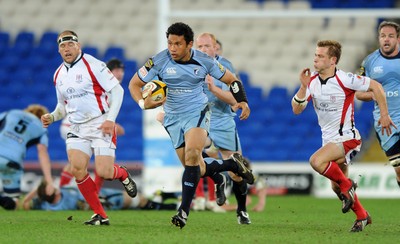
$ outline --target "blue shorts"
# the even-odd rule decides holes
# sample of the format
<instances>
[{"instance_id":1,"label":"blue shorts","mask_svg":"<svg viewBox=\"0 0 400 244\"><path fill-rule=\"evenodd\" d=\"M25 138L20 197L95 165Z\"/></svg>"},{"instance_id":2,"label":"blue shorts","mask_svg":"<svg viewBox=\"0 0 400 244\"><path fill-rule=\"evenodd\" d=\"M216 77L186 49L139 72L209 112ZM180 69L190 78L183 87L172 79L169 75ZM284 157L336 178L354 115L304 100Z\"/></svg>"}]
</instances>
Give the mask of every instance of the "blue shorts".
<instances>
[{"instance_id":1,"label":"blue shorts","mask_svg":"<svg viewBox=\"0 0 400 244\"><path fill-rule=\"evenodd\" d=\"M3 188L4 193L8 196L13 197L19 196L19 195L21 191L21 181L23 173L23 169L21 164L16 162L13 162L7 159L0 157L0 177L2 182Z\"/></svg>"},{"instance_id":2,"label":"blue shorts","mask_svg":"<svg viewBox=\"0 0 400 244\"><path fill-rule=\"evenodd\" d=\"M386 155L388 156L392 156L392 155L400 153L400 148L396 149L391 147L395 146L394 145L400 141L400 130L399 132L400 126L400 122L398 121L394 121L394 122L397 127L397 129L393 127L391 127L392 131L392 134L388 136L385 132L383 136L382 133L382 127L377 125L377 123L374 125L377 136L378 139L382 148L385 152L391 151L390 155Z\"/></svg>"},{"instance_id":3,"label":"blue shorts","mask_svg":"<svg viewBox=\"0 0 400 244\"><path fill-rule=\"evenodd\" d=\"M176 149L184 146L185 141L184 136L186 132L193 128L204 128L208 133L210 124L210 116L209 107L207 106L202 110L196 111L188 113L172 114L166 113L164 117L164 126L168 133L172 141L174 148Z\"/></svg>"},{"instance_id":4,"label":"blue shorts","mask_svg":"<svg viewBox=\"0 0 400 244\"><path fill-rule=\"evenodd\" d=\"M235 152L241 151L241 146L239 136L237 131L236 124L233 118L226 118L222 120L214 119L213 115L211 118L211 123L209 136L213 142L215 147L219 149L223 149Z\"/></svg>"}]
</instances>

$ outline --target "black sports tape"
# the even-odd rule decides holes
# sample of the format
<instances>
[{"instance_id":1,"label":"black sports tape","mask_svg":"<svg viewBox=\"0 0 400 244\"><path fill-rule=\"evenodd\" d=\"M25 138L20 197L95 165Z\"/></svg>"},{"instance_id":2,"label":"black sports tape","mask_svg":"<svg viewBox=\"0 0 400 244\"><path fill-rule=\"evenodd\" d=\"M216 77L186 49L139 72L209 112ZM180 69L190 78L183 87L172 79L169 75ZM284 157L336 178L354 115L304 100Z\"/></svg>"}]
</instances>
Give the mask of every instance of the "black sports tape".
<instances>
[{"instance_id":1,"label":"black sports tape","mask_svg":"<svg viewBox=\"0 0 400 244\"><path fill-rule=\"evenodd\" d=\"M230 90L232 94L237 102L244 102L248 103L247 97L245 92L243 84L239 81L235 80L237 81L232 82L230 86Z\"/></svg>"}]
</instances>

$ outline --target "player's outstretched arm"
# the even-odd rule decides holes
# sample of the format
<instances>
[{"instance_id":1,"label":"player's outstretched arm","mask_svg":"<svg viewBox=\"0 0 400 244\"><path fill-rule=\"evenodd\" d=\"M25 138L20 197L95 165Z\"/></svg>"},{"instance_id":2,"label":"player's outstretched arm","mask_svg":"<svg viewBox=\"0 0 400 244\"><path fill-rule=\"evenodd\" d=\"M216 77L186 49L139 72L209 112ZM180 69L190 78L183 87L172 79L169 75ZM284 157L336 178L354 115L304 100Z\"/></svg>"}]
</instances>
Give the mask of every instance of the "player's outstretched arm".
<instances>
[{"instance_id":1,"label":"player's outstretched arm","mask_svg":"<svg viewBox=\"0 0 400 244\"><path fill-rule=\"evenodd\" d=\"M51 172L51 167L50 158L48 152L47 146L46 146L42 144L38 144L37 147L39 163L40 163L44 178L47 184L46 189L46 194L47 194L51 195L54 190L53 180Z\"/></svg>"},{"instance_id":2,"label":"player's outstretched arm","mask_svg":"<svg viewBox=\"0 0 400 244\"><path fill-rule=\"evenodd\" d=\"M391 119L389 115L386 98L384 90L381 84L376 81L371 79L370 84L368 91L372 91L380 110L380 117L378 123L382 128L382 135L386 132L387 135L390 135L392 133L391 126L395 128L397 128L393 121Z\"/></svg>"},{"instance_id":3,"label":"player's outstretched arm","mask_svg":"<svg viewBox=\"0 0 400 244\"><path fill-rule=\"evenodd\" d=\"M368 91L366 92L357 91L355 94L356 98L359 100L367 102L370 101L375 100L373 93L373 92Z\"/></svg>"}]
</instances>

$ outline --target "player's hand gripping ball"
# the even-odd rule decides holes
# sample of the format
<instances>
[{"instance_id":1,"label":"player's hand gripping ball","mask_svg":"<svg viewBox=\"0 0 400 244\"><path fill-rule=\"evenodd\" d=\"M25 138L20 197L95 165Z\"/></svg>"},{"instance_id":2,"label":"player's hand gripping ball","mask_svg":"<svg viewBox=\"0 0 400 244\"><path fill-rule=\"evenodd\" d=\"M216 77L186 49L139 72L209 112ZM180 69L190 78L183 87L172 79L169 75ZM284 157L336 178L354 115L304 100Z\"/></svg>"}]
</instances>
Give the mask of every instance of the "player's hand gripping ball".
<instances>
[{"instance_id":1,"label":"player's hand gripping ball","mask_svg":"<svg viewBox=\"0 0 400 244\"><path fill-rule=\"evenodd\" d=\"M162 99L167 95L167 90L168 92L167 85L163 82L158 80L154 80L149 82L143 87L142 96L144 100L148 95L150 90L151 91L152 91L151 97L153 101L158 101Z\"/></svg>"}]
</instances>

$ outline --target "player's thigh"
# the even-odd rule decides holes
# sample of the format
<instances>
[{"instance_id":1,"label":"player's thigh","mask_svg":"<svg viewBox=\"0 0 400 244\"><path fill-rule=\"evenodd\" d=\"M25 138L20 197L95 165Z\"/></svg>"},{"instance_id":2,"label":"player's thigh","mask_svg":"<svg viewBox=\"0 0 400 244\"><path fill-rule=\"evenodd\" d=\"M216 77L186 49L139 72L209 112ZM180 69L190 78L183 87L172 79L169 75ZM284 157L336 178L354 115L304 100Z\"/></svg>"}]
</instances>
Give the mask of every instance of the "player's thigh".
<instances>
[{"instance_id":1,"label":"player's thigh","mask_svg":"<svg viewBox=\"0 0 400 244\"><path fill-rule=\"evenodd\" d=\"M328 143L319 149L311 156L310 161L313 165L317 166L322 163L326 163L332 161L338 161L344 158L345 154L343 148L334 143Z\"/></svg>"},{"instance_id":2,"label":"player's thigh","mask_svg":"<svg viewBox=\"0 0 400 244\"><path fill-rule=\"evenodd\" d=\"M185 146L186 152L191 149L195 149L200 151L201 152L203 150L205 143L207 139L207 132L205 129L198 127L197 127L190 129L185 135Z\"/></svg>"},{"instance_id":3,"label":"player's thigh","mask_svg":"<svg viewBox=\"0 0 400 244\"><path fill-rule=\"evenodd\" d=\"M96 172L101 176L110 176L110 173L112 178L112 173L115 171L113 170L114 164L114 158L113 156L101 155L96 155L95 158L95 164Z\"/></svg>"},{"instance_id":4,"label":"player's thigh","mask_svg":"<svg viewBox=\"0 0 400 244\"><path fill-rule=\"evenodd\" d=\"M87 153L78 149L70 149L67 151L68 157L68 159L71 165L72 169L72 171L76 170L80 170L87 169L89 163L90 157Z\"/></svg>"}]
</instances>

